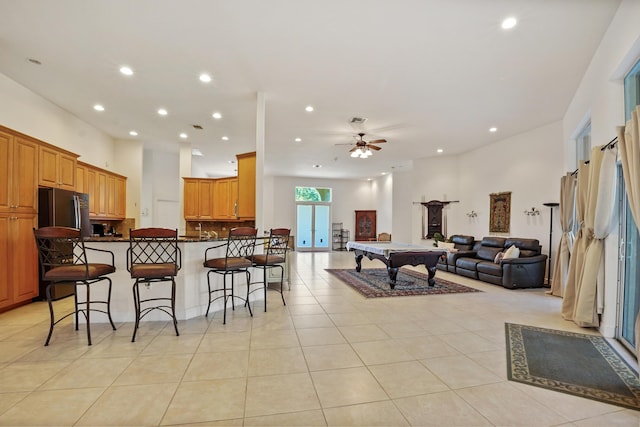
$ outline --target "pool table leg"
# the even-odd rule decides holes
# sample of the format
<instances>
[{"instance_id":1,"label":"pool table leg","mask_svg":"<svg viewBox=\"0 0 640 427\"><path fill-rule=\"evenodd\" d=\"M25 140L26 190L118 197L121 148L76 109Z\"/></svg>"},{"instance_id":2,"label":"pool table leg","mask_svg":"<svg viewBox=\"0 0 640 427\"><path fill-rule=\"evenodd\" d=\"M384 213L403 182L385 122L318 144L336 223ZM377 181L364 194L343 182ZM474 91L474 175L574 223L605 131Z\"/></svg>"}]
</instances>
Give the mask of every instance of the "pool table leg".
<instances>
[{"instance_id":1,"label":"pool table leg","mask_svg":"<svg viewBox=\"0 0 640 427\"><path fill-rule=\"evenodd\" d=\"M357 272L361 272L361 263L363 256L363 254L360 254L356 253L355 256L356 266L356 270Z\"/></svg>"},{"instance_id":2,"label":"pool table leg","mask_svg":"<svg viewBox=\"0 0 640 427\"><path fill-rule=\"evenodd\" d=\"M426 270L427 268L428 274L428 282L429 286L433 287L435 285L435 281L436 267L428 267L425 265Z\"/></svg>"},{"instance_id":3,"label":"pool table leg","mask_svg":"<svg viewBox=\"0 0 640 427\"><path fill-rule=\"evenodd\" d=\"M390 281L389 284L391 289L395 289L397 275L398 271L398 267L389 267L387 268Z\"/></svg>"}]
</instances>

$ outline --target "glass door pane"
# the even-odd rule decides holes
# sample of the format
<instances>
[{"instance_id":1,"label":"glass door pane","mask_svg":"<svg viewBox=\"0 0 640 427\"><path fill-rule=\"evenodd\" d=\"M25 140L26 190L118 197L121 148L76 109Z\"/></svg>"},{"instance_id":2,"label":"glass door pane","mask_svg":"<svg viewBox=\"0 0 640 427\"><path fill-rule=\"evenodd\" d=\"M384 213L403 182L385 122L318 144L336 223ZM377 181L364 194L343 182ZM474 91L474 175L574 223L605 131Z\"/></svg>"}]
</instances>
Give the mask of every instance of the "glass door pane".
<instances>
[{"instance_id":1,"label":"glass door pane","mask_svg":"<svg viewBox=\"0 0 640 427\"><path fill-rule=\"evenodd\" d=\"M632 216L628 201L625 196L625 218L623 223L625 229L624 234L624 241L622 259L624 266L622 270L624 272L623 283L622 320L621 330L622 342L634 349L636 344L634 330L635 320L640 307L640 278L638 266L640 265L640 253L638 250L638 244L640 240L639 233Z\"/></svg>"},{"instance_id":2,"label":"glass door pane","mask_svg":"<svg viewBox=\"0 0 640 427\"><path fill-rule=\"evenodd\" d=\"M325 205L315 205L314 220L314 247L320 249L328 249L329 245L329 221L330 217L329 212L329 206Z\"/></svg>"},{"instance_id":3,"label":"glass door pane","mask_svg":"<svg viewBox=\"0 0 640 427\"><path fill-rule=\"evenodd\" d=\"M313 243L312 236L312 227L313 205L304 205L297 205L297 223L296 242L296 246L298 249L311 248Z\"/></svg>"}]
</instances>

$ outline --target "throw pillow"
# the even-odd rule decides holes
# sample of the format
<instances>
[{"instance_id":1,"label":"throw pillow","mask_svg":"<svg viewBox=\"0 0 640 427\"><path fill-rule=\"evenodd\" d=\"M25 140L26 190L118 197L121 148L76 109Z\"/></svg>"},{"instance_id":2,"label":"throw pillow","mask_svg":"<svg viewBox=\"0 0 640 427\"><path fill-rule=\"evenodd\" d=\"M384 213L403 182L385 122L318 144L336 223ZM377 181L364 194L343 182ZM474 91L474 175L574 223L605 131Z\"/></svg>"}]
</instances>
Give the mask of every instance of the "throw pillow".
<instances>
[{"instance_id":1,"label":"throw pillow","mask_svg":"<svg viewBox=\"0 0 640 427\"><path fill-rule=\"evenodd\" d=\"M499 264L502 260L504 256L504 252L498 252L495 257L494 259L494 263Z\"/></svg>"},{"instance_id":2,"label":"throw pillow","mask_svg":"<svg viewBox=\"0 0 640 427\"><path fill-rule=\"evenodd\" d=\"M505 251L503 259L518 258L519 256L520 250L514 245L510 247Z\"/></svg>"},{"instance_id":3,"label":"throw pillow","mask_svg":"<svg viewBox=\"0 0 640 427\"><path fill-rule=\"evenodd\" d=\"M440 248L451 249L455 249L455 244L451 242L446 242L438 241L438 247Z\"/></svg>"}]
</instances>

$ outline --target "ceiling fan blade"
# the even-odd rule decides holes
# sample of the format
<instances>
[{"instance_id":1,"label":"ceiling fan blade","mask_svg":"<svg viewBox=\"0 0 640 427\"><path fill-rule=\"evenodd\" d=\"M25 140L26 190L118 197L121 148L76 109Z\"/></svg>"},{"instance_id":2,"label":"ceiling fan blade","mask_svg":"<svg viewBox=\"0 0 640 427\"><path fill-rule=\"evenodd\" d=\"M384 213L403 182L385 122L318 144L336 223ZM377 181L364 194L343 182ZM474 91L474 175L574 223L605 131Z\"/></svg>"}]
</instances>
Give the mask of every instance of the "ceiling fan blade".
<instances>
[{"instance_id":1,"label":"ceiling fan blade","mask_svg":"<svg viewBox=\"0 0 640 427\"><path fill-rule=\"evenodd\" d=\"M350 151L349 149L349 152L353 152L357 150L359 148L358 146L354 146Z\"/></svg>"},{"instance_id":2,"label":"ceiling fan blade","mask_svg":"<svg viewBox=\"0 0 640 427\"><path fill-rule=\"evenodd\" d=\"M377 140L370 141L367 143L372 144L385 143L388 141L385 139L379 139Z\"/></svg>"},{"instance_id":3,"label":"ceiling fan blade","mask_svg":"<svg viewBox=\"0 0 640 427\"><path fill-rule=\"evenodd\" d=\"M367 147L373 149L374 151L378 151L381 150L381 147L375 146L376 145L367 144Z\"/></svg>"}]
</instances>

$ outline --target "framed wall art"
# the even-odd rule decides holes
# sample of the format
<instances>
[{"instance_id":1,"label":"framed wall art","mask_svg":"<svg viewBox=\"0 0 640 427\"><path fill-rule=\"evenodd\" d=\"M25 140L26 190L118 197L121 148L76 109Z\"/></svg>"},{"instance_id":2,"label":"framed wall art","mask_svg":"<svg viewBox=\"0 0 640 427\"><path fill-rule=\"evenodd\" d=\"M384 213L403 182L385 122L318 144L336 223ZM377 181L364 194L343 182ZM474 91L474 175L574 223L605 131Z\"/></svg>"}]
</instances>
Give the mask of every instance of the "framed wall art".
<instances>
[{"instance_id":1,"label":"framed wall art","mask_svg":"<svg viewBox=\"0 0 640 427\"><path fill-rule=\"evenodd\" d=\"M502 192L500 193L494 193L490 194L490 217L489 232L504 233L510 233L510 214L511 192Z\"/></svg>"}]
</instances>

